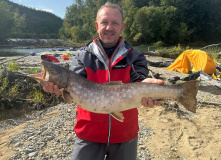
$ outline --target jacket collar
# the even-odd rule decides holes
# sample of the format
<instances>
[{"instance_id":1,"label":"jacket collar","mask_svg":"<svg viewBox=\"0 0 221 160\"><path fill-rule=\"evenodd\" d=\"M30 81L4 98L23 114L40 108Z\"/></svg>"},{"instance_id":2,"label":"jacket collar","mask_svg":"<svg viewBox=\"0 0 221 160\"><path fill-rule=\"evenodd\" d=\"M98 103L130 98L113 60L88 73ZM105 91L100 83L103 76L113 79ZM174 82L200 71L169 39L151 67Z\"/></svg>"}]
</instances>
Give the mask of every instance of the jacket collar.
<instances>
[{"instance_id":1,"label":"jacket collar","mask_svg":"<svg viewBox=\"0 0 221 160\"><path fill-rule=\"evenodd\" d=\"M105 62L107 65L107 60L109 64L109 58L107 57L102 45L99 37L96 38L92 40L85 48L85 50L92 53L96 55L100 61ZM130 44L125 41L122 37L120 37L118 46L116 48L111 58L111 64L112 64L120 57L126 57L127 53L128 55L129 50L131 50L133 49Z\"/></svg>"}]
</instances>

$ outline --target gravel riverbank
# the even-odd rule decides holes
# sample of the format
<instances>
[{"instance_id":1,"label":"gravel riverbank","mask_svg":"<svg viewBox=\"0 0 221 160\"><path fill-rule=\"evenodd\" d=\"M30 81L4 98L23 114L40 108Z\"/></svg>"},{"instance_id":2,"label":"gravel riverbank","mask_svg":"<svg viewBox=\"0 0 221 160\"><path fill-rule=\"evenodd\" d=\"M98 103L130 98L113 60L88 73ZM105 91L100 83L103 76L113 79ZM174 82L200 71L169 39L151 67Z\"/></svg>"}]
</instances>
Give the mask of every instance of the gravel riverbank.
<instances>
[{"instance_id":1,"label":"gravel riverbank","mask_svg":"<svg viewBox=\"0 0 221 160\"><path fill-rule=\"evenodd\" d=\"M190 113L183 109L172 108L168 103L163 104L154 108L139 107L139 121L140 127L138 147L138 155L137 160L162 160L166 159L171 160L205 160L218 160L221 156L221 107L219 103L221 103L220 89L204 82L203 81L200 85L197 97L198 103L197 113L195 114ZM73 130L76 120L76 109L74 104L60 104L56 106L33 112L33 113L20 118L6 120L0 123L0 159L16 159L20 160L27 159L45 160L52 159L70 159L70 155L74 144L75 135ZM168 71L163 67L149 67L154 73L159 73L161 78L167 83L167 79L176 76L184 77L188 75L175 72ZM19 60L19 63L39 63L40 61L39 57L35 57L29 56ZM147 56L147 59L151 61L164 61L170 59L154 56ZM214 102L218 104L206 104L202 102Z\"/></svg>"}]
</instances>

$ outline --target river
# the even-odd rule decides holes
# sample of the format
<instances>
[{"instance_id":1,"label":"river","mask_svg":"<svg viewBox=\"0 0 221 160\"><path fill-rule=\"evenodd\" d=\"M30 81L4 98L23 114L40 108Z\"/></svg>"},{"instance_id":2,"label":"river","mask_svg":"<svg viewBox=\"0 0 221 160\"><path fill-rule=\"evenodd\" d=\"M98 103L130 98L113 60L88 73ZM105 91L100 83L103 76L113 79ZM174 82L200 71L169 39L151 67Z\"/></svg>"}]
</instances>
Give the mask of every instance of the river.
<instances>
[{"instance_id":1,"label":"river","mask_svg":"<svg viewBox=\"0 0 221 160\"><path fill-rule=\"evenodd\" d=\"M71 45L67 42L61 39L8 39L8 41L7 45L4 46L4 48L0 48L0 57L19 56L26 55L32 53L47 52L52 49L57 51L61 48L65 48L63 49L67 51L71 48L72 45ZM53 54L53 51L50 53Z\"/></svg>"},{"instance_id":2,"label":"river","mask_svg":"<svg viewBox=\"0 0 221 160\"><path fill-rule=\"evenodd\" d=\"M0 48L0 57L4 57L17 56L21 56L34 53L44 52L48 52L48 51L53 49L54 50L58 51L59 48L30 48L32 49L28 48L30 49L20 48ZM70 49L68 48L64 48L64 50L68 51ZM51 54L53 54L53 51L51 51Z\"/></svg>"}]
</instances>

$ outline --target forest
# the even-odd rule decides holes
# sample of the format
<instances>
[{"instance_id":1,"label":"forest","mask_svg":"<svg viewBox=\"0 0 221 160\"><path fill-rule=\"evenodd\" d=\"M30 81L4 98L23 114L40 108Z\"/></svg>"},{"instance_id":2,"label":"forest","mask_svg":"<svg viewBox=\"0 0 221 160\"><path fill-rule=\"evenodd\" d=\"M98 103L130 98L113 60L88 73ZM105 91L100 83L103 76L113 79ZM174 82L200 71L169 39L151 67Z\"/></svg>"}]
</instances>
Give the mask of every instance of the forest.
<instances>
[{"instance_id":1,"label":"forest","mask_svg":"<svg viewBox=\"0 0 221 160\"><path fill-rule=\"evenodd\" d=\"M159 43L168 45L198 43L211 43L220 42L221 38L221 0L147 0L108 0L111 2L116 3L122 8L124 15L124 21L126 25L122 35L126 40L135 45ZM74 41L86 41L96 36L97 36L94 24L96 17L97 10L107 1L105 0L75 0L74 4L66 8L66 14L64 20L62 29L60 29L60 36L66 38L71 39Z\"/></svg>"},{"instance_id":2,"label":"forest","mask_svg":"<svg viewBox=\"0 0 221 160\"><path fill-rule=\"evenodd\" d=\"M28 8L24 6L20 5L19 5L8 0L0 0L0 42L5 40L8 38L57 38L59 37L58 32L61 27L62 27L63 20L59 17L55 16L55 15L44 11L36 10L32 8Z\"/></svg>"},{"instance_id":3,"label":"forest","mask_svg":"<svg viewBox=\"0 0 221 160\"><path fill-rule=\"evenodd\" d=\"M122 8L124 15L124 21L126 25L122 35L126 40L134 45L149 44L174 45L181 44L200 44L202 45L214 43L220 43L221 37L221 0L139 0L109 0L109 1L117 4ZM96 29L94 25L97 11L107 0L77 0L73 1L73 4L66 8L65 18L61 19L52 14L17 5L7 0L0 0L0 40L8 37L51 38L62 38L70 41L74 43L86 43L97 36Z\"/></svg>"}]
</instances>

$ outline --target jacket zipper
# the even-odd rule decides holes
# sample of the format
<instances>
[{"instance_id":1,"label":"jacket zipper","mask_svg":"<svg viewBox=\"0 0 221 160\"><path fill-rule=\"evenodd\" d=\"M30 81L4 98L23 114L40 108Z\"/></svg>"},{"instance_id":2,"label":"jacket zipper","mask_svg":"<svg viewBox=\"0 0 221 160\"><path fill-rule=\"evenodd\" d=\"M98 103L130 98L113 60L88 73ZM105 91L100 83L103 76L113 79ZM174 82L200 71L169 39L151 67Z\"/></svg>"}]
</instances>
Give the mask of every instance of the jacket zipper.
<instances>
[{"instance_id":1,"label":"jacket zipper","mask_svg":"<svg viewBox=\"0 0 221 160\"><path fill-rule=\"evenodd\" d=\"M107 67L108 73L108 82L110 82L110 73L111 63L111 59L109 59L106 55L106 54L102 48L100 45L95 42L101 50L101 51L105 53L103 54L108 58L109 62L109 66L108 67L106 63L103 64ZM107 147L109 147L110 143L111 129L111 114L109 114L108 119L109 117L109 121L108 136L107 143Z\"/></svg>"},{"instance_id":2,"label":"jacket zipper","mask_svg":"<svg viewBox=\"0 0 221 160\"><path fill-rule=\"evenodd\" d=\"M101 50L108 59L109 63L109 65L108 67L106 63L104 63L107 68L108 72L108 82L110 82L110 76L111 64L112 66L111 62L113 55L117 48L119 47L120 43L118 45L115 49L110 59L109 57L108 57L105 52L102 48L98 43L96 43L96 40L95 42ZM110 113L108 119L109 117L109 123L108 136L107 143L107 147L109 147L110 143L111 129L111 115Z\"/></svg>"}]
</instances>

